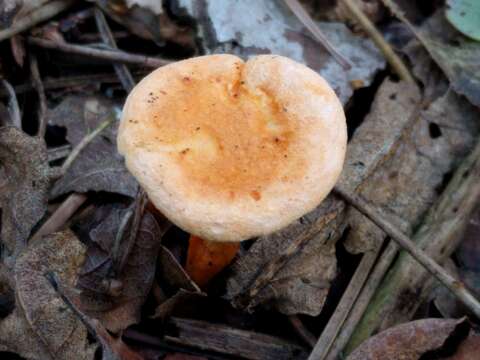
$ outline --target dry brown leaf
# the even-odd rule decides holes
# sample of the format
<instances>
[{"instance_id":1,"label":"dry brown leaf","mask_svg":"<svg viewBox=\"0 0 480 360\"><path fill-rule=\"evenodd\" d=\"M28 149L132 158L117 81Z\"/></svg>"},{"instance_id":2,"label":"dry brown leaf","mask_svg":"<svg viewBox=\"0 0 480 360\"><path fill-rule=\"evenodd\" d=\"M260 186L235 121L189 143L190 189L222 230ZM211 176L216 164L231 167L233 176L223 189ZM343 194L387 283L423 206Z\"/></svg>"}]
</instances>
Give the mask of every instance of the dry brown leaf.
<instances>
[{"instance_id":1,"label":"dry brown leaf","mask_svg":"<svg viewBox=\"0 0 480 360\"><path fill-rule=\"evenodd\" d=\"M43 216L46 210L47 200L47 192L50 182L47 152L45 143L42 139L31 137L14 127L7 126L0 128L0 204L2 208L1 235L2 242L10 253L21 250L26 243L32 229Z\"/></svg>"},{"instance_id":2,"label":"dry brown leaf","mask_svg":"<svg viewBox=\"0 0 480 360\"><path fill-rule=\"evenodd\" d=\"M160 45L164 45L166 41L172 42L182 46L191 51L196 49L194 32L191 26L184 23L182 24L170 15L172 13L163 9L162 1L154 0L123 0L119 1L107 0L96 0L95 2L113 19L127 28L134 34L142 38L153 40Z\"/></svg>"},{"instance_id":3,"label":"dry brown leaf","mask_svg":"<svg viewBox=\"0 0 480 360\"><path fill-rule=\"evenodd\" d=\"M140 353L134 351L124 343L121 337L115 338L105 329L100 322L94 319L90 321L96 333L96 336L99 340L102 346L102 360L144 360L144 357L139 354Z\"/></svg>"},{"instance_id":4,"label":"dry brown leaf","mask_svg":"<svg viewBox=\"0 0 480 360\"><path fill-rule=\"evenodd\" d=\"M478 63L478 59L480 56L480 42L467 38L457 31L447 20L445 16L445 9L439 9L431 16L419 27L414 30L419 40L450 81L452 87L458 94L463 95L474 105L480 106L480 75ZM399 19L403 19L402 9L393 2L389 8Z\"/></svg>"},{"instance_id":5,"label":"dry brown leaf","mask_svg":"<svg viewBox=\"0 0 480 360\"><path fill-rule=\"evenodd\" d=\"M330 286L330 281L334 278L336 273L335 242L341 234L343 204L331 196L324 201L319 207L284 229L271 235L259 238L252 246L247 253L240 257L231 267L232 275L228 280L226 298L233 299L235 306L252 308L260 304L267 304L275 307L283 313L290 314L299 312L314 315L319 313L323 305ZM272 273L267 282L261 286L257 286L252 283L267 272L267 267L278 261L287 263L276 273ZM292 254L286 258L283 254L292 243L300 241L305 243L298 253Z\"/></svg>"},{"instance_id":6,"label":"dry brown leaf","mask_svg":"<svg viewBox=\"0 0 480 360\"><path fill-rule=\"evenodd\" d=\"M0 322L0 343L3 348L30 359L93 359L96 346L88 343L86 329L73 312L69 310L61 298L52 287L44 275L49 272L55 273L65 286L71 287L75 285L78 270L84 258L85 248L70 230L52 234L33 244L19 257L15 265L14 276L16 287L16 310Z\"/></svg>"},{"instance_id":7,"label":"dry brown leaf","mask_svg":"<svg viewBox=\"0 0 480 360\"><path fill-rule=\"evenodd\" d=\"M457 320L453 319L423 319L393 327L378 334L367 340L363 343L351 354L347 358L347 360L384 360L389 359L418 360L424 353L441 349L449 337L458 332L464 335L468 334L469 327L468 322L464 319Z\"/></svg>"},{"instance_id":8,"label":"dry brown leaf","mask_svg":"<svg viewBox=\"0 0 480 360\"><path fill-rule=\"evenodd\" d=\"M181 265L177 260L173 254L169 250L169 249L162 245L160 248L159 257L159 265L157 270L159 278L161 285L165 285L171 288L176 289L182 289L193 292L201 292L200 288L194 283Z\"/></svg>"},{"instance_id":9,"label":"dry brown leaf","mask_svg":"<svg viewBox=\"0 0 480 360\"><path fill-rule=\"evenodd\" d=\"M94 244L87 250L87 258L78 284L83 288L80 307L83 312L92 317L99 319L106 328L113 332L117 332L140 320L140 310L150 290L155 274L156 260L162 237L166 229L159 226L153 216L147 212L143 216L135 243L128 257L126 264L117 278L121 283L121 290L119 295L109 293L110 287L104 285L106 280L110 280L113 273L112 266L112 256L111 252L117 233L126 210L114 208L105 219L90 231L90 236Z\"/></svg>"},{"instance_id":10,"label":"dry brown leaf","mask_svg":"<svg viewBox=\"0 0 480 360\"><path fill-rule=\"evenodd\" d=\"M426 21L419 31L422 41L433 58L449 79L454 90L458 93L465 96L473 105L480 106L480 74L478 60L480 57L480 42L469 39L459 34L455 30L445 18L443 11L438 11L436 14Z\"/></svg>"},{"instance_id":11,"label":"dry brown leaf","mask_svg":"<svg viewBox=\"0 0 480 360\"><path fill-rule=\"evenodd\" d=\"M471 149L480 129L480 113L464 99L450 91L435 101L426 109L420 112L406 128L399 143L360 189L361 195L375 205L407 233L411 232L421 219L422 214L430 207L439 194L445 177ZM349 218L352 229L346 242L347 247L354 252L363 251L381 243L385 237L384 233L355 210L351 210Z\"/></svg>"},{"instance_id":12,"label":"dry brown leaf","mask_svg":"<svg viewBox=\"0 0 480 360\"><path fill-rule=\"evenodd\" d=\"M169 295L173 292L173 295L158 305L152 318L158 318L164 320L173 314L180 314L180 316L190 316L194 314L194 309L206 299L206 296L192 280L168 248L162 245L159 252L158 265L157 272L159 284L163 291ZM181 313L176 313L178 309Z\"/></svg>"},{"instance_id":13,"label":"dry brown leaf","mask_svg":"<svg viewBox=\"0 0 480 360\"><path fill-rule=\"evenodd\" d=\"M446 358L442 358L441 360L474 360L478 358L480 353L480 334L475 333L471 333L460 345L458 349L456 350L455 354L451 356Z\"/></svg>"},{"instance_id":14,"label":"dry brown leaf","mask_svg":"<svg viewBox=\"0 0 480 360\"><path fill-rule=\"evenodd\" d=\"M118 153L116 146L116 140L117 126L110 126L92 140L82 151L64 176L56 182L51 192L54 197L70 192L106 191L134 197L137 191L137 183L126 169L122 158ZM105 116L119 107L104 97L90 97L78 95L72 95L67 97L54 109L47 112L47 117L50 125L55 125L65 127L67 131L67 139L72 146L76 146L83 138L105 120Z\"/></svg>"}]
</instances>

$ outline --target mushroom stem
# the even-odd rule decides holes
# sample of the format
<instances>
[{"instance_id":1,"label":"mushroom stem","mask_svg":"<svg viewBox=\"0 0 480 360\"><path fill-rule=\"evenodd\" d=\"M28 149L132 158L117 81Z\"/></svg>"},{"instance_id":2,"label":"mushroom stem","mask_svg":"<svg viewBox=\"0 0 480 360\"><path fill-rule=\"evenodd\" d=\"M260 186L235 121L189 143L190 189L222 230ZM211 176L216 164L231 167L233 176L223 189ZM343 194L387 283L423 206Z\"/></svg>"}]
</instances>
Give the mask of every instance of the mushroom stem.
<instances>
[{"instance_id":1,"label":"mushroom stem","mask_svg":"<svg viewBox=\"0 0 480 360\"><path fill-rule=\"evenodd\" d=\"M206 286L209 281L231 263L237 253L240 246L240 242L222 242L205 240L191 234L189 241L189 245L187 258L186 271L195 283L201 287Z\"/></svg>"}]
</instances>

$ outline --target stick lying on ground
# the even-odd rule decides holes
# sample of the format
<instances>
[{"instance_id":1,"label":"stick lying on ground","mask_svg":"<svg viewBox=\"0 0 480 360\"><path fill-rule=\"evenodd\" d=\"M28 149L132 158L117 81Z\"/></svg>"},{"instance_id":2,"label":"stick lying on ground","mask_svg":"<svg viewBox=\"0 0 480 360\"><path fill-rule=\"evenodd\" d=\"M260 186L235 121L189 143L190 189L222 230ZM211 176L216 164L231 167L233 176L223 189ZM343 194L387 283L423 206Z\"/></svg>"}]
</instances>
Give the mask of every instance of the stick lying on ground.
<instances>
[{"instance_id":1,"label":"stick lying on ground","mask_svg":"<svg viewBox=\"0 0 480 360\"><path fill-rule=\"evenodd\" d=\"M428 256L425 252L416 246L414 242L394 225L385 219L383 215L376 209L359 196L354 194L350 194L339 188L335 188L335 192L343 198L350 204L367 217L384 231L433 275L445 286L470 310L480 319L480 303L464 286L464 285L453 277L445 270Z\"/></svg>"},{"instance_id":2,"label":"stick lying on ground","mask_svg":"<svg viewBox=\"0 0 480 360\"><path fill-rule=\"evenodd\" d=\"M32 45L44 48L56 50L68 53L71 53L114 62L140 65L153 68L157 68L165 65L171 63L171 61L163 59L141 55L133 54L118 50L110 50L100 49L89 46L79 45L42 39L33 37L28 37L28 43Z\"/></svg>"}]
</instances>

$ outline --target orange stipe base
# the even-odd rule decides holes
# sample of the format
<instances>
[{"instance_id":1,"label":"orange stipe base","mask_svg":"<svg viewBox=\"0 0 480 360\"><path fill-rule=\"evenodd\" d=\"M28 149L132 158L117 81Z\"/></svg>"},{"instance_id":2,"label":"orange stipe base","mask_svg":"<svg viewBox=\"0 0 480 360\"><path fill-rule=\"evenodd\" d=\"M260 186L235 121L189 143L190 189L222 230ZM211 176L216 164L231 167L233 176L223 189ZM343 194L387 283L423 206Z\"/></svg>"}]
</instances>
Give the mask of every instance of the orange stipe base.
<instances>
[{"instance_id":1,"label":"orange stipe base","mask_svg":"<svg viewBox=\"0 0 480 360\"><path fill-rule=\"evenodd\" d=\"M191 235L189 241L189 245L186 268L187 273L189 274L193 281L201 287L203 287L216 275L232 262L238 251L240 244L239 242L217 242L204 240L198 237Z\"/></svg>"}]
</instances>

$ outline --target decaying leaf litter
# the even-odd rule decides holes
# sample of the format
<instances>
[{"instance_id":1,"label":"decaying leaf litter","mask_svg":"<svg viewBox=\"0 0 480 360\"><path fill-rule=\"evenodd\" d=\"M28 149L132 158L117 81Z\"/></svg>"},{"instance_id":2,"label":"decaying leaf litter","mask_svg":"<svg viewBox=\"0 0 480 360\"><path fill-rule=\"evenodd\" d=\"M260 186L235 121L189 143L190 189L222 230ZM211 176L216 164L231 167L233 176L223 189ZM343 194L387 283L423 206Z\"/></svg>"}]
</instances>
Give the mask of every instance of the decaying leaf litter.
<instances>
[{"instance_id":1,"label":"decaying leaf litter","mask_svg":"<svg viewBox=\"0 0 480 360\"><path fill-rule=\"evenodd\" d=\"M419 358L425 355L445 359L473 359L478 342L475 316L405 252L396 257L398 248L380 228L334 193L316 209L280 232L245 243L233 264L201 290L184 271L187 235L164 219L154 208L139 205L138 185L125 168L115 145L118 113L133 82L155 66L197 55L229 52L245 58L254 54L273 53L287 56L310 66L329 81L346 108L350 139L345 166L338 186L367 200L386 219L414 239L430 257L444 266L478 297L478 230L477 197L480 156L475 148L480 130L478 60L480 46L474 21L479 6L468 0L419 7L400 1L375 1L301 2L332 47L352 64L347 71L301 22L283 2L243 0L233 2L180 0L166 2L146 1L5 1L0 6L0 74L7 84L0 89L0 163L2 263L0 269L0 349L6 358L16 355L29 359L94 359L148 359L173 358L334 359L350 354L350 359ZM402 59L415 82L396 71L395 58ZM394 47L394 60L382 47L386 38ZM376 24L382 36L378 40L365 24ZM352 6L366 15L366 21L352 15ZM42 117L46 122L46 134L42 136ZM462 11L468 15L462 24Z\"/></svg>"}]
</instances>

